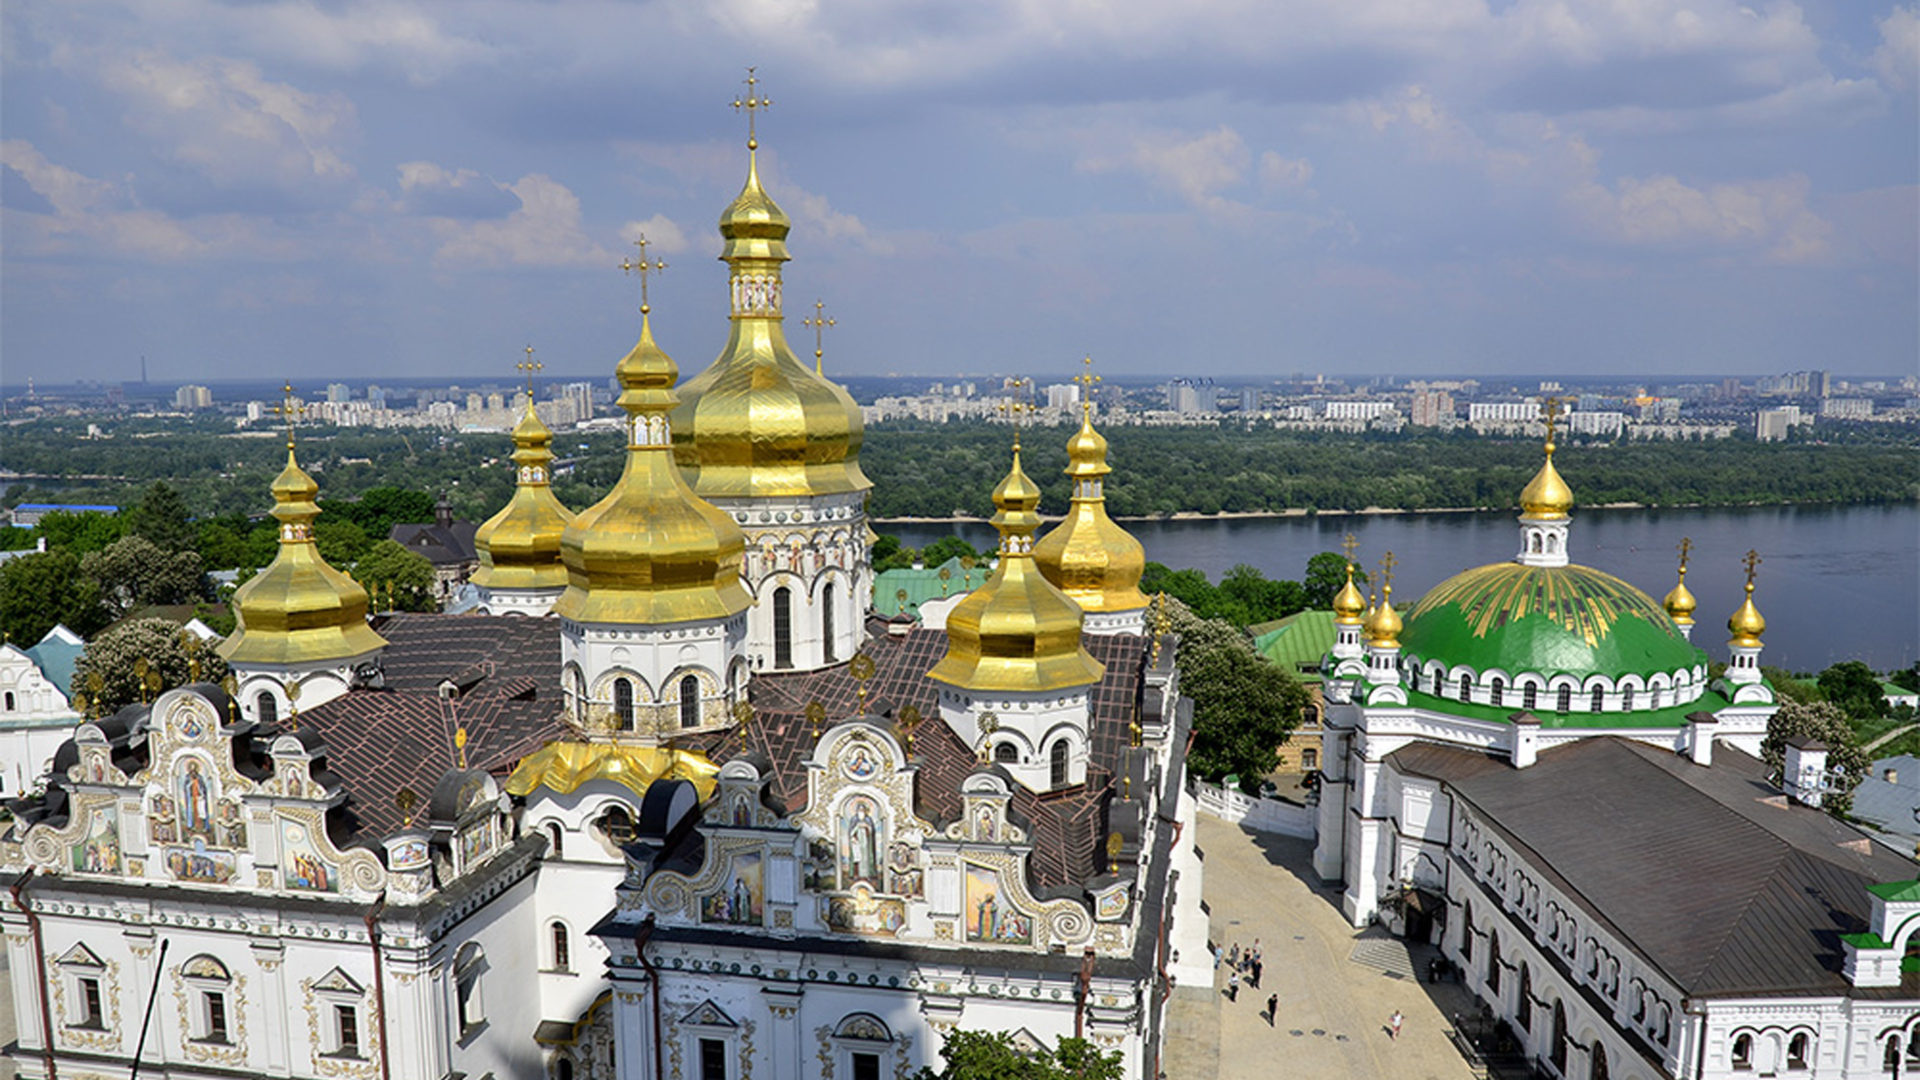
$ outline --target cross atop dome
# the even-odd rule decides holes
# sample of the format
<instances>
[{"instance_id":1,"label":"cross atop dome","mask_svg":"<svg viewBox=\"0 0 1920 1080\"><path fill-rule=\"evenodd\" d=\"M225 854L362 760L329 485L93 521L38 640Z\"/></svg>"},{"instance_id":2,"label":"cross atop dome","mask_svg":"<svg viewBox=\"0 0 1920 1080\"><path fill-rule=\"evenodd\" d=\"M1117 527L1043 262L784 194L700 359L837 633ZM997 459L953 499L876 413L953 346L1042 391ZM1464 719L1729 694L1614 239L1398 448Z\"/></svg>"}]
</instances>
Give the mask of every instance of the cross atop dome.
<instances>
[{"instance_id":1,"label":"cross atop dome","mask_svg":"<svg viewBox=\"0 0 1920 1080\"><path fill-rule=\"evenodd\" d=\"M641 311L644 316L650 313L649 292L649 275L666 270L669 265L662 259L649 261L646 254L646 248L650 242L643 233L631 243L638 249L638 260L631 257L624 258L619 267L628 277L637 274L639 278L641 298Z\"/></svg>"},{"instance_id":2,"label":"cross atop dome","mask_svg":"<svg viewBox=\"0 0 1920 1080\"><path fill-rule=\"evenodd\" d=\"M758 83L755 66L747 66L747 78L742 81L748 87L745 96L737 96L730 105L734 110L746 112L749 125L749 133L748 146L750 150L757 150L756 117L757 112L770 107L772 103L770 96L755 94Z\"/></svg>"},{"instance_id":3,"label":"cross atop dome","mask_svg":"<svg viewBox=\"0 0 1920 1080\"><path fill-rule=\"evenodd\" d=\"M290 382L283 385L283 404L269 407L269 411L283 418L286 432L286 445L290 455L294 449L294 440L293 429L296 417L304 415L307 411L306 403L294 396Z\"/></svg>"}]
</instances>

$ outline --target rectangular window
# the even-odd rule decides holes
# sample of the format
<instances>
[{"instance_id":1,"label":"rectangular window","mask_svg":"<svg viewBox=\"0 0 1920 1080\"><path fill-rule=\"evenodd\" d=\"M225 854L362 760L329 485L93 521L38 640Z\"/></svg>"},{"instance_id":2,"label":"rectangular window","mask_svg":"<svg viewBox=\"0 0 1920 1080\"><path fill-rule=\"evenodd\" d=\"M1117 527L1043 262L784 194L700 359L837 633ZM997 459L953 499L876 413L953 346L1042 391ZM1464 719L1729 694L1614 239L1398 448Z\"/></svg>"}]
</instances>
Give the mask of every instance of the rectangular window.
<instances>
[{"instance_id":1,"label":"rectangular window","mask_svg":"<svg viewBox=\"0 0 1920 1080\"><path fill-rule=\"evenodd\" d=\"M880 1080L880 1055L873 1053L857 1052L852 1055L852 1070L853 1080Z\"/></svg>"},{"instance_id":2,"label":"rectangular window","mask_svg":"<svg viewBox=\"0 0 1920 1080\"><path fill-rule=\"evenodd\" d=\"M337 1043L337 1053L343 1056L358 1057L360 1053L357 1026L357 1010L351 1005L334 1005L338 1038Z\"/></svg>"},{"instance_id":3,"label":"rectangular window","mask_svg":"<svg viewBox=\"0 0 1920 1080\"><path fill-rule=\"evenodd\" d=\"M104 1020L100 983L97 977L81 977L78 981L83 1015L76 1026L91 1028L104 1028Z\"/></svg>"},{"instance_id":4,"label":"rectangular window","mask_svg":"<svg viewBox=\"0 0 1920 1080\"><path fill-rule=\"evenodd\" d=\"M203 992L206 1023L206 1033L204 1041L224 1044L229 1042L227 1014L224 994L216 991Z\"/></svg>"},{"instance_id":5,"label":"rectangular window","mask_svg":"<svg viewBox=\"0 0 1920 1080\"><path fill-rule=\"evenodd\" d=\"M728 1080L726 1044L722 1039L704 1039L699 1040L700 1080Z\"/></svg>"}]
</instances>

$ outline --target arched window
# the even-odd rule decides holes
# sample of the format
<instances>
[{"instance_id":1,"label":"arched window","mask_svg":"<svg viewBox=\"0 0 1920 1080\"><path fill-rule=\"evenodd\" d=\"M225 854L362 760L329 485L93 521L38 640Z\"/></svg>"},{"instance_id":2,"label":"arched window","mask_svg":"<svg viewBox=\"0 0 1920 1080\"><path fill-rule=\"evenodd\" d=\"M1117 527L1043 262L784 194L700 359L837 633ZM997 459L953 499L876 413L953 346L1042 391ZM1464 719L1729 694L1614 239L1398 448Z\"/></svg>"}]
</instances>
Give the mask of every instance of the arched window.
<instances>
[{"instance_id":1,"label":"arched window","mask_svg":"<svg viewBox=\"0 0 1920 1080\"><path fill-rule=\"evenodd\" d=\"M1301 752L1301 765L1304 770L1316 770L1318 766L1318 752L1312 748L1303 748Z\"/></svg>"},{"instance_id":2,"label":"arched window","mask_svg":"<svg viewBox=\"0 0 1920 1080\"><path fill-rule=\"evenodd\" d=\"M1496 706L1504 705L1503 695L1505 687L1504 680L1497 676L1491 680L1491 686L1489 703Z\"/></svg>"},{"instance_id":3,"label":"arched window","mask_svg":"<svg viewBox=\"0 0 1920 1080\"><path fill-rule=\"evenodd\" d=\"M1592 1048L1590 1074L1590 1080L1610 1080L1610 1075L1607 1056L1603 1045L1596 1041Z\"/></svg>"},{"instance_id":4,"label":"arched window","mask_svg":"<svg viewBox=\"0 0 1920 1080\"><path fill-rule=\"evenodd\" d=\"M1804 1033L1797 1033L1790 1039L1787 1052L1787 1066L1791 1069L1808 1069L1808 1064L1810 1041L1808 1036Z\"/></svg>"},{"instance_id":5,"label":"arched window","mask_svg":"<svg viewBox=\"0 0 1920 1080\"><path fill-rule=\"evenodd\" d=\"M1464 905L1463 909L1462 932L1460 944L1460 956L1463 961L1468 961L1472 959L1474 937L1473 922L1473 913L1471 901L1467 900Z\"/></svg>"},{"instance_id":6,"label":"arched window","mask_svg":"<svg viewBox=\"0 0 1920 1080\"><path fill-rule=\"evenodd\" d=\"M587 692L583 673L576 668L570 672L570 684L573 698L574 716L576 720L584 722L587 718Z\"/></svg>"},{"instance_id":7,"label":"arched window","mask_svg":"<svg viewBox=\"0 0 1920 1080\"><path fill-rule=\"evenodd\" d=\"M563 1057L558 1060L556 1071L556 1080L574 1080L574 1071L572 1061Z\"/></svg>"},{"instance_id":8,"label":"arched window","mask_svg":"<svg viewBox=\"0 0 1920 1080\"><path fill-rule=\"evenodd\" d=\"M468 942L456 955L454 970L459 1031L463 1036L477 1029L486 1020L481 989L481 978L486 968L484 953L479 944Z\"/></svg>"},{"instance_id":9,"label":"arched window","mask_svg":"<svg viewBox=\"0 0 1920 1080\"><path fill-rule=\"evenodd\" d=\"M1556 704L1556 712L1563 715L1571 712L1572 692L1572 686L1563 685L1558 689Z\"/></svg>"},{"instance_id":10,"label":"arched window","mask_svg":"<svg viewBox=\"0 0 1920 1080\"><path fill-rule=\"evenodd\" d=\"M1632 711L1635 706L1635 693L1633 688L1629 686L1623 689L1621 695L1621 706L1623 711Z\"/></svg>"},{"instance_id":11,"label":"arched window","mask_svg":"<svg viewBox=\"0 0 1920 1080\"><path fill-rule=\"evenodd\" d=\"M821 598L822 611L823 659L828 664L835 662L835 634L834 611L836 589L834 584L830 582L823 586Z\"/></svg>"},{"instance_id":12,"label":"arched window","mask_svg":"<svg viewBox=\"0 0 1920 1080\"><path fill-rule=\"evenodd\" d=\"M1529 967L1524 960L1520 966L1519 992L1516 1004L1516 1022L1523 1031L1530 1031L1532 1020L1532 987Z\"/></svg>"},{"instance_id":13,"label":"arched window","mask_svg":"<svg viewBox=\"0 0 1920 1080\"><path fill-rule=\"evenodd\" d=\"M7 691L4 695L4 710L10 712L15 711L16 707L14 691Z\"/></svg>"},{"instance_id":14,"label":"arched window","mask_svg":"<svg viewBox=\"0 0 1920 1080\"><path fill-rule=\"evenodd\" d=\"M790 668L793 664L792 656L791 589L783 585L773 592L773 611L774 661L776 668Z\"/></svg>"},{"instance_id":15,"label":"arched window","mask_svg":"<svg viewBox=\"0 0 1920 1080\"><path fill-rule=\"evenodd\" d=\"M1490 931L1489 938L1489 956L1487 978L1487 988L1490 995L1496 997L1500 994L1501 972L1502 968L1500 954L1499 938L1497 932Z\"/></svg>"},{"instance_id":16,"label":"arched window","mask_svg":"<svg viewBox=\"0 0 1920 1080\"><path fill-rule=\"evenodd\" d=\"M1462 674L1459 678L1459 698L1463 701L1469 701L1471 697L1472 680L1470 675L1466 674Z\"/></svg>"},{"instance_id":17,"label":"arched window","mask_svg":"<svg viewBox=\"0 0 1920 1080\"><path fill-rule=\"evenodd\" d=\"M1320 719L1320 709L1312 704L1302 707L1301 718L1303 725L1314 725L1319 723Z\"/></svg>"},{"instance_id":18,"label":"arched window","mask_svg":"<svg viewBox=\"0 0 1920 1080\"><path fill-rule=\"evenodd\" d=\"M1751 1035L1742 1034L1735 1037L1732 1047L1731 1056L1732 1069L1740 1070L1750 1070L1752 1066L1753 1039ZM1897 1053L1897 1050L1890 1048L1890 1057Z\"/></svg>"},{"instance_id":19,"label":"arched window","mask_svg":"<svg viewBox=\"0 0 1920 1080\"><path fill-rule=\"evenodd\" d=\"M1537 706L1538 689L1534 684L1529 684L1524 687L1523 695L1522 708L1529 711L1534 710Z\"/></svg>"},{"instance_id":20,"label":"arched window","mask_svg":"<svg viewBox=\"0 0 1920 1080\"><path fill-rule=\"evenodd\" d=\"M271 692L263 690L256 697L256 720L263 725L270 725L277 722L277 700Z\"/></svg>"},{"instance_id":21,"label":"arched window","mask_svg":"<svg viewBox=\"0 0 1920 1080\"><path fill-rule=\"evenodd\" d=\"M1000 742L995 746L994 755L995 762L1012 764L1018 762L1018 749L1012 742Z\"/></svg>"},{"instance_id":22,"label":"arched window","mask_svg":"<svg viewBox=\"0 0 1920 1080\"><path fill-rule=\"evenodd\" d=\"M556 971L570 971L570 943L567 927L561 922L555 919L550 926L552 957L552 969Z\"/></svg>"},{"instance_id":23,"label":"arched window","mask_svg":"<svg viewBox=\"0 0 1920 1080\"><path fill-rule=\"evenodd\" d=\"M554 859L561 859L563 852L563 830L561 825L556 822L547 824L546 830L550 844L548 857Z\"/></svg>"},{"instance_id":24,"label":"arched window","mask_svg":"<svg viewBox=\"0 0 1920 1080\"><path fill-rule=\"evenodd\" d=\"M1569 1039L1564 1005L1557 1000L1554 1004L1552 1017L1553 1023L1552 1042L1550 1052L1550 1059L1556 1069L1563 1075L1565 1074Z\"/></svg>"},{"instance_id":25,"label":"arched window","mask_svg":"<svg viewBox=\"0 0 1920 1080\"><path fill-rule=\"evenodd\" d=\"M1050 786L1056 789L1066 787L1069 781L1069 750L1068 741L1062 737L1053 743L1050 753Z\"/></svg>"},{"instance_id":26,"label":"arched window","mask_svg":"<svg viewBox=\"0 0 1920 1080\"><path fill-rule=\"evenodd\" d=\"M1604 688L1597 686L1592 689L1591 694L1590 711L1597 713L1603 711L1604 707Z\"/></svg>"},{"instance_id":27,"label":"arched window","mask_svg":"<svg viewBox=\"0 0 1920 1080\"><path fill-rule=\"evenodd\" d=\"M698 727L700 720L700 687L698 677L689 673L679 681L679 703L680 725L684 728Z\"/></svg>"},{"instance_id":28,"label":"arched window","mask_svg":"<svg viewBox=\"0 0 1920 1080\"><path fill-rule=\"evenodd\" d=\"M634 690L631 680L624 678L617 678L613 685L613 699L615 716L619 727L623 730L632 730L635 725L635 713Z\"/></svg>"}]
</instances>

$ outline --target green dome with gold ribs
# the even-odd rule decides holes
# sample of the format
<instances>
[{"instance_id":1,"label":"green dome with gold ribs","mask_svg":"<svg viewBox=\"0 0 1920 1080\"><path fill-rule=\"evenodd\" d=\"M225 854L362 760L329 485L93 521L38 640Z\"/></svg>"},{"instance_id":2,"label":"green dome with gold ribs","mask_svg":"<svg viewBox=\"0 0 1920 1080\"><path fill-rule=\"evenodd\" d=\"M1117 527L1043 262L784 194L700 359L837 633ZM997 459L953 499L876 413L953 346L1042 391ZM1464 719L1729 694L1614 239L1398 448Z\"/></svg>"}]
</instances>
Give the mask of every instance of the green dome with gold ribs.
<instances>
[{"instance_id":1,"label":"green dome with gold ribs","mask_svg":"<svg viewBox=\"0 0 1920 1080\"><path fill-rule=\"evenodd\" d=\"M1487 671L1620 675L1678 671L1706 665L1706 654L1688 642L1663 608L1640 589L1612 575L1584 566L1537 567L1508 562L1479 567L1456 575L1428 592L1407 615L1400 639L1403 656Z\"/></svg>"}]
</instances>

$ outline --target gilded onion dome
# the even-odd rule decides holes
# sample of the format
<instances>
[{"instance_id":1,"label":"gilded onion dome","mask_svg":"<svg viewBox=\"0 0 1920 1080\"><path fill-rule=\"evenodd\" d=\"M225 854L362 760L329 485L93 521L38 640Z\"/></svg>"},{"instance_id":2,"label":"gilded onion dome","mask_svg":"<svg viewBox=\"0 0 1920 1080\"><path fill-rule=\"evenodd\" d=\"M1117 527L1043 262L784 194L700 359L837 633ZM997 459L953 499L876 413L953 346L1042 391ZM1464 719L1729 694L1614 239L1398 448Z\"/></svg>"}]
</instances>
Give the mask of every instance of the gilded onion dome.
<instances>
[{"instance_id":1,"label":"gilded onion dome","mask_svg":"<svg viewBox=\"0 0 1920 1080\"><path fill-rule=\"evenodd\" d=\"M1679 578L1673 589L1664 597L1662 606L1676 625L1685 627L1693 625L1695 621L1693 614L1697 607L1697 601L1685 584L1686 567L1683 563L1679 569Z\"/></svg>"},{"instance_id":2,"label":"gilded onion dome","mask_svg":"<svg viewBox=\"0 0 1920 1080\"><path fill-rule=\"evenodd\" d=\"M1022 471L1017 443L1011 470L992 494L997 511L991 520L1000 534L999 565L989 579L957 604L947 617L948 650L928 676L966 690L1042 692L1090 685L1100 679L1105 668L1082 647L1083 609L1041 574L1034 558L1033 536L1041 522L1036 510L1041 496L1038 486Z\"/></svg>"},{"instance_id":3,"label":"gilded onion dome","mask_svg":"<svg viewBox=\"0 0 1920 1080\"><path fill-rule=\"evenodd\" d=\"M1368 602L1355 585L1353 580L1354 566L1349 561L1346 566L1346 582L1333 599L1332 607L1335 614L1335 623L1341 625L1361 625L1367 610Z\"/></svg>"},{"instance_id":4,"label":"gilded onion dome","mask_svg":"<svg viewBox=\"0 0 1920 1080\"><path fill-rule=\"evenodd\" d=\"M1091 410L1083 410L1083 424L1067 445L1069 463L1064 473L1072 479L1072 496L1068 516L1034 546L1032 557L1043 575L1087 612L1131 611L1145 608L1149 601L1137 586L1146 565L1143 545L1109 517L1104 506L1103 478L1112 471L1106 462L1107 442L1091 425Z\"/></svg>"},{"instance_id":5,"label":"gilded onion dome","mask_svg":"<svg viewBox=\"0 0 1920 1080\"><path fill-rule=\"evenodd\" d=\"M1572 490L1561 477L1552 461L1556 447L1550 436L1545 445L1545 460L1540 469L1523 489L1520 498L1523 520L1554 521L1568 518L1574 502Z\"/></svg>"},{"instance_id":6,"label":"gilded onion dome","mask_svg":"<svg viewBox=\"0 0 1920 1080\"><path fill-rule=\"evenodd\" d=\"M383 648L388 642L367 624L368 596L360 584L328 564L318 553L311 526L321 512L315 501L319 486L297 463L290 437L286 466L271 484L275 502L271 514L279 523L279 547L273 562L245 583L235 592L236 630L219 645L218 652L233 665L300 665L347 660Z\"/></svg>"},{"instance_id":7,"label":"gilded onion dome","mask_svg":"<svg viewBox=\"0 0 1920 1080\"><path fill-rule=\"evenodd\" d=\"M730 266L731 324L729 339L716 361L682 389L682 400L674 415L674 454L694 489L704 497L799 497L860 492L872 487L858 465L864 423L858 406L846 391L798 360L783 335L781 265L789 259L785 241L792 223L760 185L755 154L751 151L746 186L720 217L719 228L725 242L721 259Z\"/></svg>"},{"instance_id":8,"label":"gilded onion dome","mask_svg":"<svg viewBox=\"0 0 1920 1080\"><path fill-rule=\"evenodd\" d=\"M1364 627L1368 639L1374 646L1384 648L1400 648L1399 636L1403 628L1402 618L1394 609L1391 597L1391 583L1383 585L1380 603Z\"/></svg>"},{"instance_id":9,"label":"gilded onion dome","mask_svg":"<svg viewBox=\"0 0 1920 1080\"><path fill-rule=\"evenodd\" d=\"M493 589L548 589L564 587L569 579L561 555L561 538L574 514L559 501L551 489L552 433L538 418L530 395L526 411L511 433L516 448L511 457L517 469L516 490L507 505L478 529L474 539L481 564L472 577L473 584Z\"/></svg>"},{"instance_id":10,"label":"gilded onion dome","mask_svg":"<svg viewBox=\"0 0 1920 1080\"><path fill-rule=\"evenodd\" d=\"M655 343L644 307L641 339L615 369L622 391L617 403L627 414L628 446L624 471L608 495L573 519L562 534L561 549L569 583L553 609L559 616L581 622L653 625L724 618L744 610L752 601L741 583L745 536L729 516L693 492L672 458L669 413L676 403L677 366Z\"/></svg>"},{"instance_id":11,"label":"gilded onion dome","mask_svg":"<svg viewBox=\"0 0 1920 1080\"><path fill-rule=\"evenodd\" d=\"M1731 635L1729 642L1730 646L1757 648L1762 646L1761 636L1766 629L1766 622L1753 601L1754 584L1750 573L1745 586L1745 596L1742 604L1730 617L1727 624Z\"/></svg>"}]
</instances>

